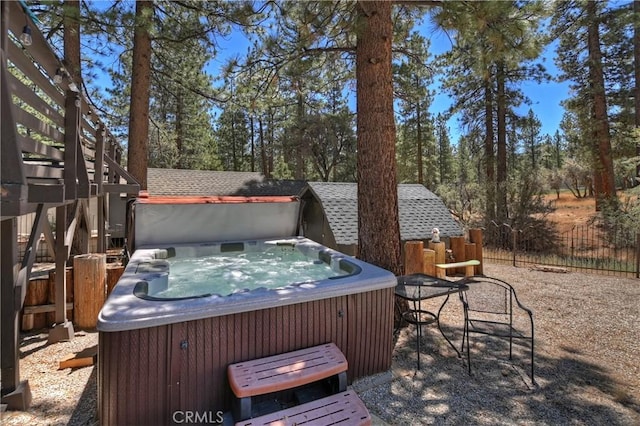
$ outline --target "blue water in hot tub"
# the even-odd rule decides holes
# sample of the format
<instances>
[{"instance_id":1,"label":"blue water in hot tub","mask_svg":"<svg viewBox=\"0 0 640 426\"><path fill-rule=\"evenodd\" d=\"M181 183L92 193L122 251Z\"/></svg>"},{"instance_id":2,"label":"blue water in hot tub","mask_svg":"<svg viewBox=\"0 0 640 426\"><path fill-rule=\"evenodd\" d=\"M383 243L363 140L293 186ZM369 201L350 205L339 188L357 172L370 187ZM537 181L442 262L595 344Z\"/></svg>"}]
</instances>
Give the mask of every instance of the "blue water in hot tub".
<instances>
[{"instance_id":1,"label":"blue water in hot tub","mask_svg":"<svg viewBox=\"0 0 640 426\"><path fill-rule=\"evenodd\" d=\"M240 291L247 291L259 288L276 289L299 283L316 281L349 274L338 267L334 267L316 258L309 257L293 247L273 247L263 251L233 252L197 257L167 259L169 263L169 281L167 289L150 295L157 298L183 298L210 294L227 295Z\"/></svg>"}]
</instances>

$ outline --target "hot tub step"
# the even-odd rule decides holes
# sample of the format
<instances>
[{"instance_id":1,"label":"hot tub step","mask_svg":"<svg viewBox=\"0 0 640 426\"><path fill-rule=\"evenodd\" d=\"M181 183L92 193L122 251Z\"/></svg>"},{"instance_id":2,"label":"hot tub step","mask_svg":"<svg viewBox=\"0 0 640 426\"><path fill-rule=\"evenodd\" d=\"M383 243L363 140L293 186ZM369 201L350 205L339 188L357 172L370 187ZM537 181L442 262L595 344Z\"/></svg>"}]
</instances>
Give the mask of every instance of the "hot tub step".
<instances>
[{"instance_id":1,"label":"hot tub step","mask_svg":"<svg viewBox=\"0 0 640 426\"><path fill-rule=\"evenodd\" d=\"M355 392L351 391L347 391L300 405L259 417L242 421L236 423L236 426L264 426L277 424L282 426L299 425L307 424L316 426L342 424L351 425L371 425L371 418L365 406Z\"/></svg>"},{"instance_id":2,"label":"hot tub step","mask_svg":"<svg viewBox=\"0 0 640 426\"><path fill-rule=\"evenodd\" d=\"M335 376L336 392L345 392L347 380L346 372L348 365L345 357L336 345L331 343L321 345L286 353L229 365L228 370L228 376L231 388L236 398L234 410L234 415L237 420L244 420L251 417L252 397L292 389Z\"/></svg>"}]
</instances>

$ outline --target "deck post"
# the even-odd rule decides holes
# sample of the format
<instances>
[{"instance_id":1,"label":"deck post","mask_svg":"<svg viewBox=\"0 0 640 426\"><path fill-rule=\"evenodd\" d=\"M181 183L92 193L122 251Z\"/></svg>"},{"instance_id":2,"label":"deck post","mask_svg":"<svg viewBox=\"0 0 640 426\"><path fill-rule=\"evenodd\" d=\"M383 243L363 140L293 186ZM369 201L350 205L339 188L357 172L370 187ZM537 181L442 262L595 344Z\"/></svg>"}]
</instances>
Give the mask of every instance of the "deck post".
<instances>
[{"instance_id":1,"label":"deck post","mask_svg":"<svg viewBox=\"0 0 640 426\"><path fill-rule=\"evenodd\" d=\"M66 264L69 252L68 247L65 243L66 213L66 205L56 207L56 257L55 292L56 296L55 307L55 326L49 331L48 342L53 343L71 340L74 335L74 331L73 324L67 320L66 301L67 296L66 291Z\"/></svg>"},{"instance_id":2,"label":"deck post","mask_svg":"<svg viewBox=\"0 0 640 426\"><path fill-rule=\"evenodd\" d=\"M1 220L1 232L3 236L1 243L2 256L0 256L0 294L1 298L0 315L0 338L2 342L0 353L0 372L2 385L1 394L1 402L11 410L27 410L31 403L31 394L28 381L20 381L19 362L19 317L16 305L21 292L16 291L15 283L19 266L18 262L17 233L17 218Z\"/></svg>"},{"instance_id":3,"label":"deck post","mask_svg":"<svg viewBox=\"0 0 640 426\"><path fill-rule=\"evenodd\" d=\"M79 108L76 104L76 92L67 89L65 100L65 136L64 167L65 200L74 200L78 198L77 161L84 161L84 158L78 158L78 138Z\"/></svg>"},{"instance_id":4,"label":"deck post","mask_svg":"<svg viewBox=\"0 0 640 426\"><path fill-rule=\"evenodd\" d=\"M102 253L106 253L107 246L106 241L105 227L106 223L105 218L105 195L103 190L104 170L104 141L105 129L103 124L100 124L97 130L96 141L95 166L94 181L97 186L97 252Z\"/></svg>"}]
</instances>

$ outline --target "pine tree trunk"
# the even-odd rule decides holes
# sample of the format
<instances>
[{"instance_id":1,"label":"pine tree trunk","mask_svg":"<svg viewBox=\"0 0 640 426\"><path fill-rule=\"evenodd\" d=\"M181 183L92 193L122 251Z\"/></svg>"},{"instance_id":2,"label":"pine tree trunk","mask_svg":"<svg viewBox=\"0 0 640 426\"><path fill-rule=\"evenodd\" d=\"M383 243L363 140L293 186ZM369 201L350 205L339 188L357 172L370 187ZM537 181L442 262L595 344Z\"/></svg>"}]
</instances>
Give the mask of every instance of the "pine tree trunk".
<instances>
[{"instance_id":1,"label":"pine tree trunk","mask_svg":"<svg viewBox=\"0 0 640 426\"><path fill-rule=\"evenodd\" d=\"M234 111L231 118L231 135L232 157L232 171L240 171L240 169L237 152L236 143L237 137L236 139L235 131L236 115Z\"/></svg>"},{"instance_id":2,"label":"pine tree trunk","mask_svg":"<svg viewBox=\"0 0 640 426\"><path fill-rule=\"evenodd\" d=\"M596 200L596 210L600 210L602 201L609 202L616 202L616 195L613 166L605 90L599 32L599 23L596 11L597 7L595 0L587 2L588 30L589 73L592 101L592 129L595 166L594 171L594 185Z\"/></svg>"},{"instance_id":3,"label":"pine tree trunk","mask_svg":"<svg viewBox=\"0 0 640 426\"><path fill-rule=\"evenodd\" d=\"M418 184L424 184L423 167L423 160L422 121L422 114L420 101L418 100L416 107L417 134L417 157L418 179ZM416 80L416 87L420 83Z\"/></svg>"},{"instance_id":4,"label":"pine tree trunk","mask_svg":"<svg viewBox=\"0 0 640 426\"><path fill-rule=\"evenodd\" d=\"M493 94L490 80L486 80L484 89L485 95L485 146L484 144L485 158L486 188L486 210L485 217L488 222L496 218L496 206L495 193L496 189L495 172L494 143L493 116Z\"/></svg>"},{"instance_id":5,"label":"pine tree trunk","mask_svg":"<svg viewBox=\"0 0 640 426\"><path fill-rule=\"evenodd\" d=\"M153 13L153 1L136 1L136 8L133 53L129 130L128 171L139 181L142 190L147 188L148 146L149 116L151 41L149 31Z\"/></svg>"},{"instance_id":6,"label":"pine tree trunk","mask_svg":"<svg viewBox=\"0 0 640 426\"><path fill-rule=\"evenodd\" d=\"M395 155L395 124L393 110L393 89L392 85L391 48L393 33L391 14L392 3L385 1L359 1L357 7L360 23L357 35L356 54L357 106L357 156L359 257L366 261L385 268L398 275L402 274L401 248L398 214L398 194Z\"/></svg>"},{"instance_id":7,"label":"pine tree trunk","mask_svg":"<svg viewBox=\"0 0 640 426\"><path fill-rule=\"evenodd\" d=\"M251 114L250 119L250 133L251 151L251 155L250 162L251 172L255 172L256 167L256 154L255 137L254 118L253 114Z\"/></svg>"},{"instance_id":8,"label":"pine tree trunk","mask_svg":"<svg viewBox=\"0 0 640 426\"><path fill-rule=\"evenodd\" d=\"M64 5L64 28L63 32L64 44L64 56L67 70L80 90L82 81L81 72L80 34L79 18L80 16L80 5L78 0L65 0Z\"/></svg>"},{"instance_id":9,"label":"pine tree trunk","mask_svg":"<svg viewBox=\"0 0 640 426\"><path fill-rule=\"evenodd\" d=\"M176 142L177 158L176 169L182 169L186 167L185 161L184 148L183 121L185 118L183 112L183 98L181 94L178 94L176 100Z\"/></svg>"},{"instance_id":10,"label":"pine tree trunk","mask_svg":"<svg viewBox=\"0 0 640 426\"><path fill-rule=\"evenodd\" d=\"M507 202L507 172L506 113L505 76L504 64L500 61L497 66L496 80L497 82L497 155L496 178L496 212L498 223L504 223L508 219Z\"/></svg>"},{"instance_id":11,"label":"pine tree trunk","mask_svg":"<svg viewBox=\"0 0 640 426\"><path fill-rule=\"evenodd\" d=\"M266 141L264 133L263 122L262 118L258 121L259 135L259 139L261 156L262 172L266 179L271 179L271 171L269 167L268 159L267 158Z\"/></svg>"},{"instance_id":12,"label":"pine tree trunk","mask_svg":"<svg viewBox=\"0 0 640 426\"><path fill-rule=\"evenodd\" d=\"M295 179L302 180L305 176L304 149L304 131L303 124L305 115L304 102L304 98L300 92L297 97L296 113L297 123L296 129L295 156ZM298 81L298 85L302 85L302 83Z\"/></svg>"},{"instance_id":13,"label":"pine tree trunk","mask_svg":"<svg viewBox=\"0 0 640 426\"><path fill-rule=\"evenodd\" d=\"M635 81L634 92L635 120L635 127L640 129L640 1L633 1L634 31L633 43L634 55L634 77ZM636 146L636 155L640 158L640 141ZM640 178L640 163L636 167L636 176ZM636 181L632 184L635 186L640 183Z\"/></svg>"}]
</instances>

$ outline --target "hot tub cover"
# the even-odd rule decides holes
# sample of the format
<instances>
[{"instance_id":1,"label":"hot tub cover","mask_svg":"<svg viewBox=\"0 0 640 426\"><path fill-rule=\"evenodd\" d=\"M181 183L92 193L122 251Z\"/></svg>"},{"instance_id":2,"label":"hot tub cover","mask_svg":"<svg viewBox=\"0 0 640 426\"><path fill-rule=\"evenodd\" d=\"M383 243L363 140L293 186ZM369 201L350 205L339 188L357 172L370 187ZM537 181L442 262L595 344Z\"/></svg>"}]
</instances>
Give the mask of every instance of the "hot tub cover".
<instances>
[{"instance_id":1,"label":"hot tub cover","mask_svg":"<svg viewBox=\"0 0 640 426\"><path fill-rule=\"evenodd\" d=\"M136 199L133 206L133 235L132 248L170 244L195 243L214 241L260 239L293 236L297 235L300 205L299 198L290 196L250 197L234 196L186 197L149 197L144 195Z\"/></svg>"}]
</instances>

